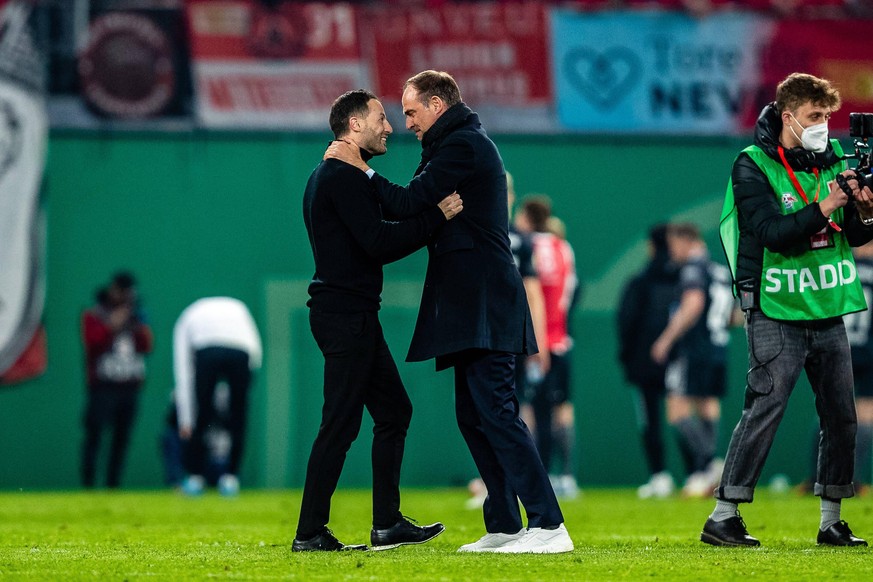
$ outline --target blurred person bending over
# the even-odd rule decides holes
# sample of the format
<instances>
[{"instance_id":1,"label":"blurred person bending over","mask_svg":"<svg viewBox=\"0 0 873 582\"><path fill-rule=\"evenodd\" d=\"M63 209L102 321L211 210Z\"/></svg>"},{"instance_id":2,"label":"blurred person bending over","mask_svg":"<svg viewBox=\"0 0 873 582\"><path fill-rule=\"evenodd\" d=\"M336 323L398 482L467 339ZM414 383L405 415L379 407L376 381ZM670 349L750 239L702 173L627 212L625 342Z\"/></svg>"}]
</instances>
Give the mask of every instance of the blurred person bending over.
<instances>
[{"instance_id":1,"label":"blurred person bending over","mask_svg":"<svg viewBox=\"0 0 873 582\"><path fill-rule=\"evenodd\" d=\"M397 217L409 216L433 206L435 202L455 190L464 198L464 214L447 224L428 244L429 259L420 309L407 360L416 362L435 358L437 370L454 368L456 416L462 433L489 493L483 508L487 534L479 540L461 547L459 551L513 553L552 553L572 551L573 544L565 528L560 507L528 429L520 417L515 388L516 355L536 352L536 342L524 287L509 248L507 185L503 164L495 145L487 136L477 115L462 102L459 87L448 73L428 70L411 77L405 84L401 100L407 128L415 133L422 145L422 158L413 180L406 186L395 185L376 173L371 178L383 207ZM339 156L367 172L370 168L346 143L332 144L325 156ZM519 498L527 511L528 528L524 530L518 503Z\"/></svg>"},{"instance_id":2,"label":"blurred person bending over","mask_svg":"<svg viewBox=\"0 0 873 582\"><path fill-rule=\"evenodd\" d=\"M637 417L645 456L650 475L649 480L637 489L638 496L643 499L669 497L676 487L673 477L666 468L663 429L666 365L654 362L651 357L651 346L667 325L678 279L678 270L670 260L666 239L667 225L660 224L650 227L647 244L649 263L624 286L620 297L617 318L619 346L618 355L626 380L638 388Z\"/></svg>"},{"instance_id":3,"label":"blurred person bending over","mask_svg":"<svg viewBox=\"0 0 873 582\"><path fill-rule=\"evenodd\" d=\"M756 124L755 144L743 150L734 163L722 215L721 237L746 319L749 361L743 413L730 441L720 484L716 491L717 506L705 523L700 540L713 545L757 546L761 543L748 533L737 506L750 501L788 401L801 372L805 370L814 394L821 430L818 468L813 492L821 498L821 517L817 543L838 546L866 545L841 518L841 499L854 496L853 479L856 425L850 350L842 315L867 309L850 248L873 239L873 194L868 187L860 191L853 171L847 169L838 140L828 140L828 120L840 105L839 92L826 80L795 72L778 85L775 102L765 106Z\"/></svg>"},{"instance_id":4,"label":"blurred person bending over","mask_svg":"<svg viewBox=\"0 0 873 582\"><path fill-rule=\"evenodd\" d=\"M144 321L138 305L134 276L127 272L119 272L113 278L110 284L98 291L96 305L83 313L81 320L82 334L85 351L88 393L84 418L85 438L82 450L81 478L84 488L95 487L96 468L101 438L105 429L109 428L112 434L106 478L107 488L118 488L121 483L121 475L138 406L139 394L145 378L145 355L152 350L153 338L151 329Z\"/></svg>"},{"instance_id":5,"label":"blurred person bending over","mask_svg":"<svg viewBox=\"0 0 873 582\"><path fill-rule=\"evenodd\" d=\"M386 221L368 175L337 159L325 159L312 171L304 193L303 214L315 263L315 273L309 287L310 329L324 357L324 400L321 423L309 457L297 530L292 551L331 551L367 548L341 544L327 527L330 516L330 504L349 448L359 432L365 407L374 420L372 452L373 480L373 526L370 539L375 550L425 542L445 531L441 522L422 527L412 524L400 512L400 470L412 406L383 335L378 315L383 283L383 265L401 259L425 245L430 236L463 209L460 198L450 190L446 196L404 221ZM382 105L370 91L354 90L337 97L330 110L330 126L336 138L352 143L360 159L385 154L391 129Z\"/></svg>"},{"instance_id":6,"label":"blurred person bending over","mask_svg":"<svg viewBox=\"0 0 873 582\"><path fill-rule=\"evenodd\" d=\"M174 395L179 435L184 444L184 464L188 476L181 487L184 493L192 495L203 493L210 456L207 434L221 427L220 416L215 404L216 389L220 381L225 381L229 389L229 401L225 418L231 444L225 473L219 477L217 485L221 495L232 496L239 492L239 470L245 443L249 392L253 371L260 368L262 360L262 345L254 319L245 304L237 299L226 297L208 297L199 299L184 309L175 323L173 341L175 388Z\"/></svg>"},{"instance_id":7,"label":"blurred person bending over","mask_svg":"<svg viewBox=\"0 0 873 582\"><path fill-rule=\"evenodd\" d=\"M712 261L696 225L685 223L668 225L667 240L671 260L680 268L676 302L669 321L651 348L651 359L658 364L667 364L672 352L674 356L667 366L665 377L668 421L675 431L686 469L687 479L682 491L685 497L702 497L711 495L721 476L721 460L716 458L719 422L721 414L720 399L725 395L727 347L735 302L731 288L731 275L727 268Z\"/></svg>"},{"instance_id":8,"label":"blurred person bending over","mask_svg":"<svg viewBox=\"0 0 873 582\"><path fill-rule=\"evenodd\" d=\"M551 367L531 389L530 407L533 414L533 431L539 452L546 470L551 473L553 449L557 447L561 464L560 472L555 474L553 479L557 493L572 498L579 492L573 470L572 456L574 445L574 418L570 392L571 388L569 352L573 343L568 330L569 315L578 287L573 250L563 237L549 231L549 224L555 225L551 211L551 201L545 196L530 196L524 200L515 220L515 225L521 231L532 235L534 263L544 294L547 328L545 345L548 349Z\"/></svg>"}]
</instances>

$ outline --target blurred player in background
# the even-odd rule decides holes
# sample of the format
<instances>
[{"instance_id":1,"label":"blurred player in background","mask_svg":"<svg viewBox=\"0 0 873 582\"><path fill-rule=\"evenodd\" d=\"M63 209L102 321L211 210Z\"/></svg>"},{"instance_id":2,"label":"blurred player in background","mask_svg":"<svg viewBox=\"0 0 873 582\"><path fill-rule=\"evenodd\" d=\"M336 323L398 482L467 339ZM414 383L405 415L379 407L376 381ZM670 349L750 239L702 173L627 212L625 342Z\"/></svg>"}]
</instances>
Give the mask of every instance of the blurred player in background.
<instances>
[{"instance_id":1,"label":"blurred player in background","mask_svg":"<svg viewBox=\"0 0 873 582\"><path fill-rule=\"evenodd\" d=\"M573 498L578 492L572 461L575 438L573 407L570 397L571 385L569 352L573 344L568 328L570 310L577 296L578 282L576 274L574 252L566 240L563 222L554 220L551 201L546 196L529 196L523 201L515 220L518 231L530 234L533 242L533 263L543 291L546 319L546 347L549 352L550 368L538 378L529 376L531 397L529 401L533 416L531 423L543 464L550 473L558 495ZM561 467L557 473L551 469L556 447ZM561 234L550 231L550 225Z\"/></svg>"},{"instance_id":2,"label":"blurred player in background","mask_svg":"<svg viewBox=\"0 0 873 582\"><path fill-rule=\"evenodd\" d=\"M666 364L674 351L674 356L667 366L665 380L667 391L667 419L675 431L686 469L687 477L682 493L687 497L709 497L721 476L722 461L716 458L719 422L721 414L720 400L726 392L726 365L729 330L735 310L730 273L727 268L712 261L696 225L685 223L668 225L667 241L671 259L679 268L677 296L669 322L651 348L651 359L658 364Z\"/></svg>"},{"instance_id":3,"label":"blurred player in background","mask_svg":"<svg viewBox=\"0 0 873 582\"><path fill-rule=\"evenodd\" d=\"M623 288L617 313L619 344L618 357L627 381L635 386L638 392L637 418L645 456L650 475L649 480L637 489L638 496L643 499L669 497L675 489L674 479L666 467L663 428L666 365L655 362L651 357L651 346L667 325L678 279L678 269L670 260L666 237L667 224L656 224L649 229L647 245L649 261L640 273L634 276Z\"/></svg>"}]
</instances>

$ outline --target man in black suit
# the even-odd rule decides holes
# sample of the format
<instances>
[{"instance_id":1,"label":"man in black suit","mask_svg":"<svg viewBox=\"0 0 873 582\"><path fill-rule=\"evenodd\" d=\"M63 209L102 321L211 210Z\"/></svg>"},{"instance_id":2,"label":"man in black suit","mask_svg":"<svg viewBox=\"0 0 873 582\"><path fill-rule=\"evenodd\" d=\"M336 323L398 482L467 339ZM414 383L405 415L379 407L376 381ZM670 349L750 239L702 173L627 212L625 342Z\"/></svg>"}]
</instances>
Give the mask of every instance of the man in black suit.
<instances>
[{"instance_id":1,"label":"man in black suit","mask_svg":"<svg viewBox=\"0 0 873 582\"><path fill-rule=\"evenodd\" d=\"M312 173L305 190L303 204L304 219L315 261L315 274L309 287L310 327L324 358L324 401L321 424L309 458L296 537L292 545L292 551L329 551L363 549L367 546L345 546L328 529L331 496L335 490L348 449L358 435L365 406L375 422L372 454L373 472L373 528L371 532L372 549L385 549L428 541L444 531L442 523L419 527L400 515L399 478L405 440L413 408L386 343L378 317L383 280L383 265L401 258L422 247L435 231L462 210L460 198L454 193L403 221L385 221L368 176L338 159L321 162ZM392 130L380 102L369 91L359 90L343 94L332 104L329 124L337 139L348 139L365 158L386 153L386 140Z\"/></svg>"},{"instance_id":2,"label":"man in black suit","mask_svg":"<svg viewBox=\"0 0 873 582\"><path fill-rule=\"evenodd\" d=\"M455 80L446 72L424 71L406 81L401 101L407 126L422 143L422 159L413 179L406 187L395 185L376 173L371 178L383 207L395 217L411 217L433 206L446 195L456 190L464 200L464 213L440 229L428 244L429 260L420 309L407 361L420 361L435 358L437 370L454 367L457 422L488 490L484 513L487 534L477 541L461 547L460 551L510 553L555 553L573 550L558 503L527 427L520 418L514 377L515 355L536 353L536 344L524 288L510 253L506 174L495 144L488 138L477 116L463 102ZM367 173L372 171L349 144L334 142L325 155L342 158ZM525 506L529 527L524 530L517 499Z\"/></svg>"}]
</instances>

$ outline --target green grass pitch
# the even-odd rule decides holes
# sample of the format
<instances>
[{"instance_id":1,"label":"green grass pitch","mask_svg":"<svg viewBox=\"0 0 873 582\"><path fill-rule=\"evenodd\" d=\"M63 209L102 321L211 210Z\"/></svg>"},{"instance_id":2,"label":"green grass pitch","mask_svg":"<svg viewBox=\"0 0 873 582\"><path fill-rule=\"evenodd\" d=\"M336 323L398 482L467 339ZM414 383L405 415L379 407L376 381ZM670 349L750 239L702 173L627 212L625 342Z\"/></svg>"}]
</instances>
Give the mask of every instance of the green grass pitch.
<instances>
[{"instance_id":1,"label":"green grass pitch","mask_svg":"<svg viewBox=\"0 0 873 582\"><path fill-rule=\"evenodd\" d=\"M586 489L579 499L562 501L567 526L577 548L573 553L549 556L458 554L456 549L484 534L480 512L463 509L467 494L459 488L403 491L403 512L425 524L439 520L447 524L446 532L428 544L378 552L292 554L291 549L301 492L244 490L238 498L228 499L211 492L199 498L186 498L169 491L109 492L0 492L0 579L5 580L422 580L520 580L543 581L586 580L873 580L873 549L816 547L815 540L819 515L817 498L760 491L754 504L742 508L749 531L763 541L760 549L713 548L698 541L700 530L714 503L710 500L638 500L631 489ZM346 543L368 543L370 522L370 492L340 489L334 497L331 528ZM873 498L845 500L842 514L859 536L873 538Z\"/></svg>"}]
</instances>

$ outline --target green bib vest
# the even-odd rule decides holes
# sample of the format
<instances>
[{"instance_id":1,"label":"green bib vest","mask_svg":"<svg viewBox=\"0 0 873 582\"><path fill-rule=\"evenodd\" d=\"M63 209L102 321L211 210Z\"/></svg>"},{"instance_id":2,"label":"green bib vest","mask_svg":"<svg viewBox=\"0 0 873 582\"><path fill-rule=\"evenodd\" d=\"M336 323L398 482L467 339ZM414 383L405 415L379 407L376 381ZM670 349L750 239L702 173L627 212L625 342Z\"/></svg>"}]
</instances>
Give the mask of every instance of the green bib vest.
<instances>
[{"instance_id":1,"label":"green bib vest","mask_svg":"<svg viewBox=\"0 0 873 582\"><path fill-rule=\"evenodd\" d=\"M826 227L824 231L811 237L795 250L784 253L777 253L765 248L759 293L760 309L770 318L784 320L813 320L834 317L866 309L866 304L849 244L843 233ZM755 162L766 176L778 199L782 214L787 215L796 212L807 205L796 191L784 166L755 145L742 150ZM739 233L736 209L731 181L729 180L720 222L720 235L732 273L735 279ZM844 161L821 172L819 197L822 201L828 194L828 183L847 166ZM796 172L797 179L810 201L814 198L818 185L814 173ZM836 225L843 225L844 211L841 207L831 216ZM840 156L844 153L838 140L830 140L836 154Z\"/></svg>"}]
</instances>

